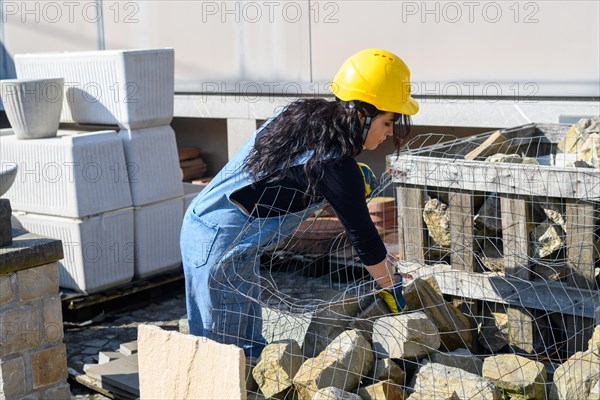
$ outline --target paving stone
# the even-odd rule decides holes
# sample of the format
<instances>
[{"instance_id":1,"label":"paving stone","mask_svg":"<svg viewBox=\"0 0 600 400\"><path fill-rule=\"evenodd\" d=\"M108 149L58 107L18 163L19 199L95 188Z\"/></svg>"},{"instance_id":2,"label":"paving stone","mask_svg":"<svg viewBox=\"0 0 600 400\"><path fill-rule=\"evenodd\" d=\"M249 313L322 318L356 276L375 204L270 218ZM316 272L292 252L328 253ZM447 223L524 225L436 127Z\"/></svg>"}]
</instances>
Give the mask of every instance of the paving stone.
<instances>
[{"instance_id":1,"label":"paving stone","mask_svg":"<svg viewBox=\"0 0 600 400\"><path fill-rule=\"evenodd\" d=\"M137 341L133 341L126 343L122 343L119 348L119 351L125 355L129 356L130 355L137 353L138 349L138 345Z\"/></svg>"},{"instance_id":2,"label":"paving stone","mask_svg":"<svg viewBox=\"0 0 600 400\"><path fill-rule=\"evenodd\" d=\"M233 399L244 398L246 394L244 376L246 363L244 354L242 349L232 345L224 345L205 338L191 335L185 335L175 331L167 331L155 326L147 325L140 325L138 329L140 392L141 398L156 399L166 398L213 399Z\"/></svg>"},{"instance_id":3,"label":"paving stone","mask_svg":"<svg viewBox=\"0 0 600 400\"><path fill-rule=\"evenodd\" d=\"M108 342L108 340L104 339L92 339L86 342L86 344L90 347L104 348Z\"/></svg>"},{"instance_id":4,"label":"paving stone","mask_svg":"<svg viewBox=\"0 0 600 400\"><path fill-rule=\"evenodd\" d=\"M126 356L104 364L97 364L89 368L86 372L88 376L138 396L140 395L140 387L138 369L138 354Z\"/></svg>"},{"instance_id":5,"label":"paving stone","mask_svg":"<svg viewBox=\"0 0 600 400\"><path fill-rule=\"evenodd\" d=\"M440 337L437 328L423 312L415 312L406 314L382 317L376 320L373 329L373 346L378 358L412 358L424 355L435 351L440 345Z\"/></svg>"},{"instance_id":6,"label":"paving stone","mask_svg":"<svg viewBox=\"0 0 600 400\"><path fill-rule=\"evenodd\" d=\"M545 384L547 376L545 368L542 363L512 354L499 354L501 355L491 356L484 359L482 373L483 377L492 380L499 389L504 392L505 396L516 397L526 399L536 399L543 398L545 391Z\"/></svg>"},{"instance_id":7,"label":"paving stone","mask_svg":"<svg viewBox=\"0 0 600 400\"><path fill-rule=\"evenodd\" d=\"M474 355L467 349L458 349L452 352L436 352L430 355L430 361L432 362L462 369L477 375L481 376L482 372L483 361Z\"/></svg>"},{"instance_id":8,"label":"paving stone","mask_svg":"<svg viewBox=\"0 0 600 400\"><path fill-rule=\"evenodd\" d=\"M0 360L0 394L7 398L16 398L26 392L26 375L23 357L18 357L10 360Z\"/></svg>"},{"instance_id":9,"label":"paving stone","mask_svg":"<svg viewBox=\"0 0 600 400\"><path fill-rule=\"evenodd\" d=\"M58 383L62 380L66 379L68 375L67 370L67 365L66 348L64 344L31 353L31 361L33 388L36 389L41 387Z\"/></svg>"},{"instance_id":10,"label":"paving stone","mask_svg":"<svg viewBox=\"0 0 600 400\"><path fill-rule=\"evenodd\" d=\"M98 354L98 364L104 364L108 362L113 361L117 359L125 357L126 355L118 351L100 351Z\"/></svg>"}]
</instances>

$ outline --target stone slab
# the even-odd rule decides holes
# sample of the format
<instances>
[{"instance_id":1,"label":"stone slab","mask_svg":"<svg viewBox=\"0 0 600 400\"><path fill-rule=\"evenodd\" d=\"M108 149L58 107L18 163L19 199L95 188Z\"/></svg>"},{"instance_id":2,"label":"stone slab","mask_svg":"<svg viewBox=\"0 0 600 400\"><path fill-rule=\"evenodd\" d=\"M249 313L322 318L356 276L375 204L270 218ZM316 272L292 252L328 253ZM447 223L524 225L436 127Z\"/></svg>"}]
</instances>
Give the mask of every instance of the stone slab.
<instances>
[{"instance_id":1,"label":"stone slab","mask_svg":"<svg viewBox=\"0 0 600 400\"><path fill-rule=\"evenodd\" d=\"M48 238L28 232L12 229L13 241L11 245L0 248L0 275L6 274L38 266L56 262L64 257L62 241Z\"/></svg>"},{"instance_id":2,"label":"stone slab","mask_svg":"<svg viewBox=\"0 0 600 400\"><path fill-rule=\"evenodd\" d=\"M121 343L120 346L119 351L123 354L127 356L129 356L138 352L138 345L137 341L131 341L133 342Z\"/></svg>"},{"instance_id":3,"label":"stone slab","mask_svg":"<svg viewBox=\"0 0 600 400\"><path fill-rule=\"evenodd\" d=\"M135 355L128 356L103 364L98 364L87 369L86 374L92 378L139 396L140 394L140 387L138 369L138 354L133 354Z\"/></svg>"},{"instance_id":4,"label":"stone slab","mask_svg":"<svg viewBox=\"0 0 600 400\"><path fill-rule=\"evenodd\" d=\"M8 199L0 199L0 247L6 246L12 243L11 207Z\"/></svg>"},{"instance_id":5,"label":"stone slab","mask_svg":"<svg viewBox=\"0 0 600 400\"><path fill-rule=\"evenodd\" d=\"M220 399L237 399L246 400L245 375L245 357L242 349L232 345L224 345L202 337L182 334L174 331L166 331L157 326L147 325L140 325L138 329L140 392L140 399L186 398L199 400Z\"/></svg>"},{"instance_id":6,"label":"stone slab","mask_svg":"<svg viewBox=\"0 0 600 400\"><path fill-rule=\"evenodd\" d=\"M98 354L98 364L103 364L122 358L127 356L118 351L100 351Z\"/></svg>"}]
</instances>

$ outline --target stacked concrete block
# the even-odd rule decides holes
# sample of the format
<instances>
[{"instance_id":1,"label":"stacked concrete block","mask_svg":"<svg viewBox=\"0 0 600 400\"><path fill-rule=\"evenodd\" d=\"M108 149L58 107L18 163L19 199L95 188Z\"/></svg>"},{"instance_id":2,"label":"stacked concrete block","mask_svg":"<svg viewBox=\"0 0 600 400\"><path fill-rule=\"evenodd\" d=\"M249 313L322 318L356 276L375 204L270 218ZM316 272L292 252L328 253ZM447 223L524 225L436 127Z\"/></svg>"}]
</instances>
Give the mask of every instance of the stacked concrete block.
<instances>
[{"instance_id":1,"label":"stacked concrete block","mask_svg":"<svg viewBox=\"0 0 600 400\"><path fill-rule=\"evenodd\" d=\"M66 349L63 343L63 327L61 303L58 291L59 274L56 260L60 255L60 243L56 241L50 243L54 248L51 252L36 245L36 240L30 235L27 241L14 240L18 243L11 249L4 248L1 256L3 260L0 270L0 399L47 399L70 398L70 390L67 381L67 364ZM8 261L11 250L18 254L12 262ZM48 239L44 238L38 242L49 244Z\"/></svg>"},{"instance_id":2,"label":"stacked concrete block","mask_svg":"<svg viewBox=\"0 0 600 400\"><path fill-rule=\"evenodd\" d=\"M102 131L90 133L79 133L75 131L59 131L57 137L24 141L3 132L0 159L13 161L19 163L19 172L15 183L5 196L11 200L14 215L25 229L46 236L59 239L63 242L65 257L60 263L60 283L62 287L90 293L129 281L133 276L133 253L134 247L132 199L125 173L120 170L125 167L125 157L121 140L115 131Z\"/></svg>"}]
</instances>

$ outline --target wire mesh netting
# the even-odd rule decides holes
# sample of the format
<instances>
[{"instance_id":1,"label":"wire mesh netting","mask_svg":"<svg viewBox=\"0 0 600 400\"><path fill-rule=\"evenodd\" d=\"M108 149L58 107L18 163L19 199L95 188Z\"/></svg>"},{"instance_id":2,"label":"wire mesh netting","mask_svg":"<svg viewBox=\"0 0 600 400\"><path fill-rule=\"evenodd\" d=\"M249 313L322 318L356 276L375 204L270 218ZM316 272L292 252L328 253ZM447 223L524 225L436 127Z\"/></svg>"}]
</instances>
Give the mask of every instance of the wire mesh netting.
<instances>
[{"instance_id":1,"label":"wire mesh netting","mask_svg":"<svg viewBox=\"0 0 600 400\"><path fill-rule=\"evenodd\" d=\"M254 248L235 256L213 273L211 289L222 297L219 341L241 345L249 340L266 346L258 358L248 358L247 388L250 398L325 399L476 399L527 398L588 399L600 397L600 331L596 327L600 303L598 270L600 255L600 171L596 154L587 152L586 143L570 143L565 125L531 125L454 140L442 135L419 136L401 154L389 156L378 190L367 200L372 219L388 249L388 258L405 276L403 292L409 311L392 315L353 250L335 213L329 207L302 215L302 224L291 232L264 232L255 228L258 220L250 218L246 227L254 235L272 235L259 252Z\"/></svg>"}]
</instances>

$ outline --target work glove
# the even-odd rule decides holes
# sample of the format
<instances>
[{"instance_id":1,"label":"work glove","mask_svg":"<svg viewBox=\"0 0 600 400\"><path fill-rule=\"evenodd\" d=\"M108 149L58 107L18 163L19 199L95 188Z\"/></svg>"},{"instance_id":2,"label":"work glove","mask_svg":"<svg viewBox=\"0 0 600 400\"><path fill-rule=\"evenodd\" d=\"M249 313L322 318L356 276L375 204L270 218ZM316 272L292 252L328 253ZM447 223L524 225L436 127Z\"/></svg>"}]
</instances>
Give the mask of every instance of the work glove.
<instances>
[{"instance_id":1,"label":"work glove","mask_svg":"<svg viewBox=\"0 0 600 400\"><path fill-rule=\"evenodd\" d=\"M379 291L379 294L386 304L392 313L397 314L402 313L406 311L406 302L403 296L402 291L402 281L403 283L402 274L397 273L393 276L398 278L392 287L388 289L383 289Z\"/></svg>"},{"instance_id":2,"label":"work glove","mask_svg":"<svg viewBox=\"0 0 600 400\"><path fill-rule=\"evenodd\" d=\"M363 177L363 181L365 189L365 197L368 198L378 189L378 184L377 179L374 173L368 165L359 162L358 164Z\"/></svg>"}]
</instances>

